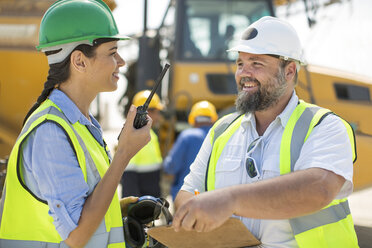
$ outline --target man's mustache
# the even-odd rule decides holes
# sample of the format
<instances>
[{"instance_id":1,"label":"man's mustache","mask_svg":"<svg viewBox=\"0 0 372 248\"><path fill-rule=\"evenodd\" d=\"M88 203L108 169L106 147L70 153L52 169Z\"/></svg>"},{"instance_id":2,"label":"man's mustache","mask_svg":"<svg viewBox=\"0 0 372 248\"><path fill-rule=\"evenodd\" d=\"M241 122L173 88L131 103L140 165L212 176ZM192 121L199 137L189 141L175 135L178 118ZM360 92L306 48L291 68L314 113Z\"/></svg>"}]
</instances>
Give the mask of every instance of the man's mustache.
<instances>
[{"instance_id":1,"label":"man's mustache","mask_svg":"<svg viewBox=\"0 0 372 248\"><path fill-rule=\"evenodd\" d=\"M250 77L242 77L239 84L242 88L243 87L245 83L256 83L259 87L261 84L257 79Z\"/></svg>"}]
</instances>

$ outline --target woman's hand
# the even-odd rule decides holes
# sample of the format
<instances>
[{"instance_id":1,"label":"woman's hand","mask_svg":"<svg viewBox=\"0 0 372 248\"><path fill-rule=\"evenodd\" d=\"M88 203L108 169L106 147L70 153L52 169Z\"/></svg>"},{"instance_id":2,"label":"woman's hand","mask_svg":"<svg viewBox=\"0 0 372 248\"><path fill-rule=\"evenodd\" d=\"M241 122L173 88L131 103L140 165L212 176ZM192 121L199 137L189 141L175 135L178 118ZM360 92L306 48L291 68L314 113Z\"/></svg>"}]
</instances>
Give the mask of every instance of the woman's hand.
<instances>
[{"instance_id":1,"label":"woman's hand","mask_svg":"<svg viewBox=\"0 0 372 248\"><path fill-rule=\"evenodd\" d=\"M122 217L126 217L128 213L128 208L129 204L137 202L139 198L138 197L130 196L128 197L127 197L120 199L120 204L122 215Z\"/></svg>"},{"instance_id":2,"label":"woman's hand","mask_svg":"<svg viewBox=\"0 0 372 248\"><path fill-rule=\"evenodd\" d=\"M145 126L139 129L135 129L133 126L134 119L136 115L136 108L133 104L129 110L126 121L122 130L119 137L118 147L116 153L122 153L124 152L127 156L132 157L144 146L151 140L150 130L152 123L152 119L147 115L148 122Z\"/></svg>"}]
</instances>

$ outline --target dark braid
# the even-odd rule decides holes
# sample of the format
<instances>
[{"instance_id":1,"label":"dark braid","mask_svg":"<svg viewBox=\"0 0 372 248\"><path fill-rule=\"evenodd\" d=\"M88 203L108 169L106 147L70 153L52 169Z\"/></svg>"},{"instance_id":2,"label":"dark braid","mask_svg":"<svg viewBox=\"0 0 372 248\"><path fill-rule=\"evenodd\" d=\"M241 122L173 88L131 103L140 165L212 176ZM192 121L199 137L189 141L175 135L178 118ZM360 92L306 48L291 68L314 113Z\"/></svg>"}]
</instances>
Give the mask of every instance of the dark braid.
<instances>
[{"instance_id":1,"label":"dark braid","mask_svg":"<svg viewBox=\"0 0 372 248\"><path fill-rule=\"evenodd\" d=\"M59 63L53 64L50 65L47 80L44 84L44 88L40 96L38 97L36 102L31 108L26 115L24 119L23 124L24 125L26 121L33 112L47 99L53 89L60 83L65 81L69 78L69 74L70 56L68 56L65 60Z\"/></svg>"},{"instance_id":2,"label":"dark braid","mask_svg":"<svg viewBox=\"0 0 372 248\"><path fill-rule=\"evenodd\" d=\"M59 84L65 82L69 78L70 74L70 60L71 52L70 55L61 62L49 65L49 70L47 80L44 84L44 88L40 96L38 97L36 102L31 108L26 115L24 119L23 126L27 120L32 113L46 100L54 88ZM82 52L86 57L91 58L95 56L95 51L97 47L103 43L112 41L118 39L108 38L101 38L93 41L93 46L88 45L84 44L78 46L72 51L78 50ZM52 51L50 52L46 52L46 56L47 55L55 53L60 51Z\"/></svg>"}]
</instances>

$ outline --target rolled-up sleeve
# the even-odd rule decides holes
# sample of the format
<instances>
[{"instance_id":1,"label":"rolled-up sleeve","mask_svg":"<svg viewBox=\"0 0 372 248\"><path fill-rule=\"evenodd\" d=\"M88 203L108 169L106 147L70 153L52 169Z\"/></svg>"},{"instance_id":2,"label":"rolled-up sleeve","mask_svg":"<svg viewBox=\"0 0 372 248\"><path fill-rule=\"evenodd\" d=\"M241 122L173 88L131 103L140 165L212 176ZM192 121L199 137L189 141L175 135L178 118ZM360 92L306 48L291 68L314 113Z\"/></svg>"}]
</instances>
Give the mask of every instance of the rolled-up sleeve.
<instances>
[{"instance_id":1,"label":"rolled-up sleeve","mask_svg":"<svg viewBox=\"0 0 372 248\"><path fill-rule=\"evenodd\" d=\"M345 126L339 117L332 115L330 115L323 119L320 125L316 126L303 146L300 156L295 165L295 170L302 170L315 167L325 169L333 172L345 178L345 182L336 198L341 199L346 197L352 193L353 187L353 152L349 137Z\"/></svg>"},{"instance_id":2,"label":"rolled-up sleeve","mask_svg":"<svg viewBox=\"0 0 372 248\"><path fill-rule=\"evenodd\" d=\"M48 203L50 209L49 213L53 218L56 229L64 241L67 238L72 230L76 228L80 217L83 206L88 195L89 189L82 172L79 166L75 152L69 141L68 137L60 126L52 122L46 122L40 126L28 137L27 142L23 147L24 170L27 175L24 177L27 179L26 184L35 194Z\"/></svg>"}]
</instances>

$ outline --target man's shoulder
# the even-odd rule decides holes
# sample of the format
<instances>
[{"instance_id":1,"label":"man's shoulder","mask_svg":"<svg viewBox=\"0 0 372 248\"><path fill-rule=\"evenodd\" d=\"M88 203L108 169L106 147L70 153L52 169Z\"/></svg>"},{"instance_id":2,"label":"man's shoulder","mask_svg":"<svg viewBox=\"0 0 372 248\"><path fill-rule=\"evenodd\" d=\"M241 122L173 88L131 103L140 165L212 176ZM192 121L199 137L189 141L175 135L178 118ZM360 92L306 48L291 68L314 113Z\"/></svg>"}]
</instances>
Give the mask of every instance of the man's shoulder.
<instances>
[{"instance_id":1,"label":"man's shoulder","mask_svg":"<svg viewBox=\"0 0 372 248\"><path fill-rule=\"evenodd\" d=\"M213 129L217 129L216 128L220 129L224 129L228 127L230 125L236 120L243 115L237 112L233 112L233 113L228 114L224 116L217 120L218 121L214 124Z\"/></svg>"}]
</instances>

